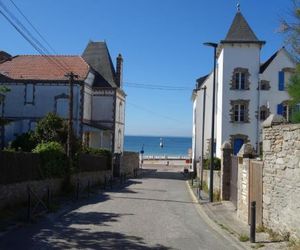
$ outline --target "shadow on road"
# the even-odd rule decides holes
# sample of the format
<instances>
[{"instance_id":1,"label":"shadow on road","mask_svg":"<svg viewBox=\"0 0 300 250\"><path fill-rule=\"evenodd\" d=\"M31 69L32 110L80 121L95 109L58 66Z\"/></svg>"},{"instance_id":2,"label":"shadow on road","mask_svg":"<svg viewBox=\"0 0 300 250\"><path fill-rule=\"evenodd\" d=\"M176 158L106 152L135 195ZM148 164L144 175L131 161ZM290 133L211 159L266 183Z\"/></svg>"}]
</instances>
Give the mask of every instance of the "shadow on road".
<instances>
[{"instance_id":1,"label":"shadow on road","mask_svg":"<svg viewBox=\"0 0 300 250\"><path fill-rule=\"evenodd\" d=\"M131 216L132 214L101 213L99 212L72 212L61 217L60 220L52 224L49 221L44 223L39 229L31 230L28 228L18 235L11 235L11 238L7 237L1 240L0 249L72 249L132 249L172 249L161 245L148 246L143 239L144 238L123 234L124 233L105 231L100 231L100 226L110 227L109 223L118 223L119 219L124 216Z\"/></svg>"},{"instance_id":2,"label":"shadow on road","mask_svg":"<svg viewBox=\"0 0 300 250\"><path fill-rule=\"evenodd\" d=\"M144 198L138 197L120 197L114 196L114 198L119 199L125 199L140 200L149 201L166 202L176 203L191 204L199 204L196 202L191 202L175 200L161 199Z\"/></svg>"}]
</instances>

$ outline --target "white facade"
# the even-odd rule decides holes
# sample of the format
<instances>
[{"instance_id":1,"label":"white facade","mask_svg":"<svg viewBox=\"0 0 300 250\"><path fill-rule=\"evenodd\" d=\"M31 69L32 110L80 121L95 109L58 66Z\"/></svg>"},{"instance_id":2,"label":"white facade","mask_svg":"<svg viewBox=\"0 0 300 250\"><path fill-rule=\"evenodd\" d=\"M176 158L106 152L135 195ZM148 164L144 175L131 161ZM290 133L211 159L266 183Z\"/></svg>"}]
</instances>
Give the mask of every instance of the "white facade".
<instances>
[{"instance_id":1,"label":"white facade","mask_svg":"<svg viewBox=\"0 0 300 250\"><path fill-rule=\"evenodd\" d=\"M40 83L31 84L13 83L6 83L5 85L11 90L5 94L5 99L4 103L3 116L7 119L11 121L10 124L5 127L5 140L6 144L15 139L16 136L34 129L37 121L44 117L47 113L52 112L63 118L68 118L68 102L69 86L66 84L46 83L48 84ZM73 113L74 121L74 130L76 134L80 133L80 85L75 85L73 89L74 97ZM33 87L33 91L28 95L28 89Z\"/></svg>"},{"instance_id":2,"label":"white facade","mask_svg":"<svg viewBox=\"0 0 300 250\"><path fill-rule=\"evenodd\" d=\"M238 13L233 23L225 40L221 41L218 47L216 77L215 130L214 136L216 141L216 146L215 151L216 157L221 157L221 146L225 141L229 141L232 145L234 153L237 153L240 147L243 143L250 142L258 151L261 140L261 126L263 119L272 113L278 113L288 116L288 109L284 106L289 97L286 90L279 86L284 79L285 87L295 67L295 63L287 51L283 48L276 52L269 60L262 65L260 59L260 52L264 42L258 40L253 32L241 14ZM207 158L210 148L212 105L212 99L213 73L208 76L201 79L193 93L193 159L196 163L202 156L202 142L204 142L203 157ZM203 107L204 89L206 87L206 98L205 107ZM202 136L203 116L203 112L205 112L204 125L204 136ZM242 26L242 31L237 30Z\"/></svg>"}]
</instances>

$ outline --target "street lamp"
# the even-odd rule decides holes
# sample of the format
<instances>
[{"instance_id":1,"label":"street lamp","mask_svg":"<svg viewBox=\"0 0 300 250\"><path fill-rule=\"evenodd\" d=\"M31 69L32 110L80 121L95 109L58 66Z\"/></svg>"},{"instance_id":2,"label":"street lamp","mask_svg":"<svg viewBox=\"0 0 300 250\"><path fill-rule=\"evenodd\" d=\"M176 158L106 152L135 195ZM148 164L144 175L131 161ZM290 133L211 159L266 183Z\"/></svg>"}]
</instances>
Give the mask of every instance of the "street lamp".
<instances>
[{"instance_id":1,"label":"street lamp","mask_svg":"<svg viewBox=\"0 0 300 250\"><path fill-rule=\"evenodd\" d=\"M214 64L213 83L213 89L212 108L212 124L211 135L211 139L210 160L210 181L209 194L210 202L213 202L213 181L214 161L214 136L215 116L215 98L216 72L216 52L218 45L217 43L215 43L207 42L203 44L206 46L213 47L214 49Z\"/></svg>"}]
</instances>

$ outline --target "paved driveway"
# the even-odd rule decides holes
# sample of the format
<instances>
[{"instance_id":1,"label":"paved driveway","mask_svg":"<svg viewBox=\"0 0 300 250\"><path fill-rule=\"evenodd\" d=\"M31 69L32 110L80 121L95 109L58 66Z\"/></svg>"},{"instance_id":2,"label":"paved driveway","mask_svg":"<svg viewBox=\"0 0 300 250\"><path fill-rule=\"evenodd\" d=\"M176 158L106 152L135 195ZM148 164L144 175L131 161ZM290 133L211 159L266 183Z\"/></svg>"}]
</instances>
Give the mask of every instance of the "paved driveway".
<instances>
[{"instance_id":1,"label":"paved driveway","mask_svg":"<svg viewBox=\"0 0 300 250\"><path fill-rule=\"evenodd\" d=\"M186 250L191 249L236 249L231 243L207 225L199 215L187 189L183 176L179 171L183 169L173 167L148 168L143 178L130 180L126 189L118 189L100 194L86 201L70 212L63 214L51 214L37 224L29 225L19 230L10 232L0 239L0 249L182 249Z\"/></svg>"}]
</instances>

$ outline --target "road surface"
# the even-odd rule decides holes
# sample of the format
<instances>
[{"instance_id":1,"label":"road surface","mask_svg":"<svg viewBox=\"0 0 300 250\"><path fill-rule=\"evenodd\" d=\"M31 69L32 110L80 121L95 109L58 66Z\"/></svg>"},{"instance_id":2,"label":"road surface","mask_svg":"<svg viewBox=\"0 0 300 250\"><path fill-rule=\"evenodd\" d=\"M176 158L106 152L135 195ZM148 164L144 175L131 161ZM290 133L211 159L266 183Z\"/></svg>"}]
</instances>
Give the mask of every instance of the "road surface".
<instances>
[{"instance_id":1,"label":"road surface","mask_svg":"<svg viewBox=\"0 0 300 250\"><path fill-rule=\"evenodd\" d=\"M0 249L130 249L182 249L186 250L205 249L213 250L224 249L237 249L233 244L206 224L197 211L197 205L192 200L186 185L186 181L181 173L183 167L160 167L156 165L146 169L143 178L129 180L125 188L121 189L116 188L111 191L102 192L95 196L78 204L71 211L64 213L51 214L37 223L29 225L17 230L11 231L0 238Z\"/></svg>"}]
</instances>

